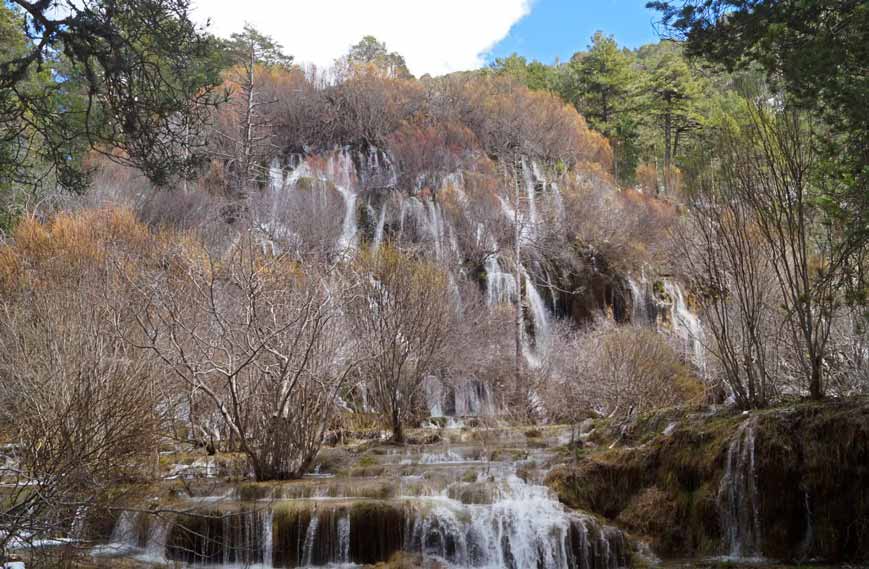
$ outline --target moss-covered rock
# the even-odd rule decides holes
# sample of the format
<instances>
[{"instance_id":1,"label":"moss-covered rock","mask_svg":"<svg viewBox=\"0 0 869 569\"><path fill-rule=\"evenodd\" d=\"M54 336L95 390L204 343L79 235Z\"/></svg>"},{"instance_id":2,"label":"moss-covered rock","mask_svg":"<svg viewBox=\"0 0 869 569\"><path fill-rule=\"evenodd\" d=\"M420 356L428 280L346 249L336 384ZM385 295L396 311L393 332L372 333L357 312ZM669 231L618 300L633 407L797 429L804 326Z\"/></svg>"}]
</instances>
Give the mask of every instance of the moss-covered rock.
<instances>
[{"instance_id":1,"label":"moss-covered rock","mask_svg":"<svg viewBox=\"0 0 869 569\"><path fill-rule=\"evenodd\" d=\"M754 431L754 475L761 553L768 558L784 560L819 558L835 561L869 559L869 400L860 400L802 403L745 415L733 411L705 412L694 410L671 410L642 418L630 426L596 425L595 449L584 449L575 460L554 468L546 481L567 505L599 514L634 533L646 537L659 554L666 557L716 555L722 551L722 520L718 497L733 438L743 436L739 426L750 420Z\"/></svg>"}]
</instances>

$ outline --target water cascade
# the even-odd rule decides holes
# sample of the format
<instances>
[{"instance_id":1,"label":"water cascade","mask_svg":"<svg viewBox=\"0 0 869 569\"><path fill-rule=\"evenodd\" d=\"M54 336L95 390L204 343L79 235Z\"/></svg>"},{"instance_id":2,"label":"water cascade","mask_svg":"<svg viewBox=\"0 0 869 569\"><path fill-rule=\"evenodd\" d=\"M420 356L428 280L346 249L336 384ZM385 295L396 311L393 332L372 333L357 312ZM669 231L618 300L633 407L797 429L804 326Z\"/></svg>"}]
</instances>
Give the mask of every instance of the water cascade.
<instances>
[{"instance_id":1,"label":"water cascade","mask_svg":"<svg viewBox=\"0 0 869 569\"><path fill-rule=\"evenodd\" d=\"M723 538L722 545L728 558L738 559L759 558L761 550L761 530L757 488L755 435L756 427L754 419L748 419L739 428L730 444L727 454L724 474L720 483L718 498Z\"/></svg>"},{"instance_id":2,"label":"water cascade","mask_svg":"<svg viewBox=\"0 0 869 569\"><path fill-rule=\"evenodd\" d=\"M383 474L373 478L316 478L227 495L213 501L201 499L173 504L182 514L158 517L145 511L125 512L118 519L110 544L94 552L101 555L121 555L154 562L217 567L316 567L340 565L351 568L386 561L398 550L418 555L431 567L506 569L616 569L628 565L628 545L621 531L601 525L590 517L566 510L549 490L536 482L540 477L517 477L517 468L536 469L548 459L545 449L529 447L522 432L506 431L486 444L391 448L379 456ZM566 433L553 432L549 445ZM513 450L497 453L500 445ZM516 452L526 457L516 461Z\"/></svg>"},{"instance_id":3,"label":"water cascade","mask_svg":"<svg viewBox=\"0 0 869 569\"><path fill-rule=\"evenodd\" d=\"M386 217L386 205L384 204L381 209L375 231L374 242L373 240L372 248L374 252L378 251L383 242L385 225Z\"/></svg>"},{"instance_id":4,"label":"water cascade","mask_svg":"<svg viewBox=\"0 0 869 569\"><path fill-rule=\"evenodd\" d=\"M701 374L705 374L706 366L705 349L704 345L705 337L702 325L698 317L689 310L681 287L677 284L670 281L664 281L664 289L672 301L672 319L673 331L683 342L687 353Z\"/></svg>"},{"instance_id":5,"label":"water cascade","mask_svg":"<svg viewBox=\"0 0 869 569\"><path fill-rule=\"evenodd\" d=\"M496 415L496 406L494 398L488 383L473 379L468 379L451 384L446 383L431 375L425 382L426 403L431 417L435 418L450 417L469 417L492 416Z\"/></svg>"},{"instance_id":6,"label":"water cascade","mask_svg":"<svg viewBox=\"0 0 869 569\"><path fill-rule=\"evenodd\" d=\"M630 319L632 323L643 325L655 325L657 317L657 307L652 294L648 283L644 278L639 282L629 277L626 282L628 286L631 298L631 312Z\"/></svg>"},{"instance_id":7,"label":"water cascade","mask_svg":"<svg viewBox=\"0 0 869 569\"><path fill-rule=\"evenodd\" d=\"M516 296L516 281L514 275L503 270L497 256L493 255L489 255L485 262L487 301L489 305L495 305L515 302Z\"/></svg>"}]
</instances>

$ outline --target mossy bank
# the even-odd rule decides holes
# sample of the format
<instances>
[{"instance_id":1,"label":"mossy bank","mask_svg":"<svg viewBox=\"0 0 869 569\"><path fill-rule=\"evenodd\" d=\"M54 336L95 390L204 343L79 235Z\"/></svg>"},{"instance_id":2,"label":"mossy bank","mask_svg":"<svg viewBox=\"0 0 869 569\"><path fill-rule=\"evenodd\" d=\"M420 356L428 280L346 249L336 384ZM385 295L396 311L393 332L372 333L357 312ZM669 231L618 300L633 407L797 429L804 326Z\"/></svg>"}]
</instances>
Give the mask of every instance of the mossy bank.
<instances>
[{"instance_id":1,"label":"mossy bank","mask_svg":"<svg viewBox=\"0 0 869 569\"><path fill-rule=\"evenodd\" d=\"M750 551L742 552L782 561L823 560L836 562L869 560L869 400L864 398L845 402L799 403L746 414L731 410L678 409L643 417L629 425L616 426L605 420L597 421L579 449L564 453L563 462L552 470L547 481L566 505L595 513L649 542L656 553L665 558L728 555L736 531L729 519L725 476L737 459L743 458L750 471L731 476L751 492L749 523L757 531ZM750 446L741 440L751 428Z\"/></svg>"}]
</instances>

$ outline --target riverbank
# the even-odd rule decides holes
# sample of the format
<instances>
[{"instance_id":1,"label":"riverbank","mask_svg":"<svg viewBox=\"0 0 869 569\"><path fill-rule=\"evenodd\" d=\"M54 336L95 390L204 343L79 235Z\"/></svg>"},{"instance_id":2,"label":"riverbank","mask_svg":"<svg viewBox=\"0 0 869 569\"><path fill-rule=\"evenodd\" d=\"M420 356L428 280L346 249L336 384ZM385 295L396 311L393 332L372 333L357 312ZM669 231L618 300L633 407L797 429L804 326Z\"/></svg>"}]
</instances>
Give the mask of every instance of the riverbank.
<instances>
[{"instance_id":1,"label":"riverbank","mask_svg":"<svg viewBox=\"0 0 869 569\"><path fill-rule=\"evenodd\" d=\"M605 420L585 424L580 446L562 455L562 462L551 471L546 481L566 505L594 513L650 544L657 555L666 558L720 558L726 560L752 560L857 562L869 560L869 400L859 399L846 401L804 402L744 414L731 409L677 409L660 412L621 426Z\"/></svg>"}]
</instances>

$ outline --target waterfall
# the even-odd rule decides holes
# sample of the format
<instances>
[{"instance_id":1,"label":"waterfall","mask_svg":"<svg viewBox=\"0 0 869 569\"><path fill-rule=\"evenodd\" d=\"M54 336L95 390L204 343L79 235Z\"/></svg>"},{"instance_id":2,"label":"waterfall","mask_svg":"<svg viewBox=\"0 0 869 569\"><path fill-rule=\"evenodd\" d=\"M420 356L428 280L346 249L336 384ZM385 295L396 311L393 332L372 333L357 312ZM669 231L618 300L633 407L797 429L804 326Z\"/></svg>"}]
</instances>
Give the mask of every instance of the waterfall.
<instances>
[{"instance_id":1,"label":"waterfall","mask_svg":"<svg viewBox=\"0 0 869 569\"><path fill-rule=\"evenodd\" d=\"M112 539L134 542L125 552L137 559L158 563L177 562L192 566L259 567L317 567L338 564L374 564L389 559L396 551L408 551L455 568L484 567L494 569L538 568L545 569L616 569L628 565L628 551L623 534L616 529L600 526L594 519L566 510L548 488L527 483L512 471L493 468L470 482L465 475L438 490L400 483L391 499L378 500L364 499L335 501L326 493L313 491L292 505L278 497L266 498L269 510L236 508L179 515L168 525L145 513L120 518ZM458 474L474 463L479 467L487 461L449 449L443 454L423 453L408 461L400 456L394 457L417 468L429 465L434 473L452 467ZM148 526L144 548L141 530L143 523Z\"/></svg>"},{"instance_id":2,"label":"waterfall","mask_svg":"<svg viewBox=\"0 0 869 569\"><path fill-rule=\"evenodd\" d=\"M383 241L387 207L385 203L382 207L375 230L374 240L372 245L372 249L375 253L378 251Z\"/></svg>"},{"instance_id":3,"label":"waterfall","mask_svg":"<svg viewBox=\"0 0 869 569\"><path fill-rule=\"evenodd\" d=\"M431 242L431 246L435 259L443 260L445 252L444 244L446 237L450 237L450 247L457 247L453 234L452 228L444 217L440 204L431 199L421 199L415 196L402 199L399 217L399 240L407 239L414 242ZM410 232L409 220L412 224L413 232Z\"/></svg>"},{"instance_id":4,"label":"waterfall","mask_svg":"<svg viewBox=\"0 0 869 569\"><path fill-rule=\"evenodd\" d=\"M563 224L566 218L565 208L562 195L558 186L555 182L550 185L553 201L556 212L558 222Z\"/></svg>"},{"instance_id":5,"label":"waterfall","mask_svg":"<svg viewBox=\"0 0 869 569\"><path fill-rule=\"evenodd\" d=\"M319 525L319 516L315 513L311 518L307 530L303 547L303 553L302 557L304 566L310 566L313 562L313 555L315 542L317 538L317 532Z\"/></svg>"},{"instance_id":6,"label":"waterfall","mask_svg":"<svg viewBox=\"0 0 869 569\"><path fill-rule=\"evenodd\" d=\"M145 547L145 558L159 562L164 562L168 536L171 528L170 524L156 516L150 516L148 520L148 535Z\"/></svg>"},{"instance_id":7,"label":"waterfall","mask_svg":"<svg viewBox=\"0 0 869 569\"><path fill-rule=\"evenodd\" d=\"M756 420L752 418L744 421L735 434L727 452L725 471L720 484L718 496L718 503L721 515L723 549L729 559L761 558L761 529L757 487L756 460Z\"/></svg>"},{"instance_id":8,"label":"waterfall","mask_svg":"<svg viewBox=\"0 0 869 569\"><path fill-rule=\"evenodd\" d=\"M269 187L272 192L277 192L283 189L285 185L283 169L282 169L278 158L273 158L270 164L269 171Z\"/></svg>"},{"instance_id":9,"label":"waterfall","mask_svg":"<svg viewBox=\"0 0 869 569\"><path fill-rule=\"evenodd\" d=\"M439 205L429 200L425 200L425 204L427 215L426 224L433 241L435 250L435 258L439 260L442 259L443 253L442 246L443 222Z\"/></svg>"},{"instance_id":10,"label":"waterfall","mask_svg":"<svg viewBox=\"0 0 869 569\"><path fill-rule=\"evenodd\" d=\"M538 344L538 349L541 347L540 344L544 343L548 337L550 332L547 309L543 300L536 287L527 273L524 273L526 284L526 291L533 320L535 335L535 339Z\"/></svg>"},{"instance_id":11,"label":"waterfall","mask_svg":"<svg viewBox=\"0 0 869 569\"><path fill-rule=\"evenodd\" d=\"M706 365L704 341L705 335L699 318L688 309L682 289L679 285L669 281L664 281L664 289L673 301L672 308L672 318L673 330L684 342L686 354L690 355L691 359L702 375L705 375Z\"/></svg>"},{"instance_id":12,"label":"waterfall","mask_svg":"<svg viewBox=\"0 0 869 569\"><path fill-rule=\"evenodd\" d=\"M648 284L644 279L639 283L632 278L626 280L631 296L631 322L635 324L648 325L654 324L656 320L654 301L649 293Z\"/></svg>"},{"instance_id":13,"label":"waterfall","mask_svg":"<svg viewBox=\"0 0 869 569\"><path fill-rule=\"evenodd\" d=\"M491 305L504 304L514 302L516 297L516 283L514 275L503 271L497 256L493 255L489 255L486 259L485 264L487 296L487 303Z\"/></svg>"},{"instance_id":14,"label":"waterfall","mask_svg":"<svg viewBox=\"0 0 869 569\"><path fill-rule=\"evenodd\" d=\"M612 569L627 565L626 551L621 533L598 526L591 518L568 513L545 487L530 485L512 474L498 484L492 504L466 504L449 498L439 498L432 502L421 499L407 515L403 549L441 560L455 567L528 568L563 569L586 568Z\"/></svg>"},{"instance_id":15,"label":"waterfall","mask_svg":"<svg viewBox=\"0 0 869 569\"><path fill-rule=\"evenodd\" d=\"M807 558L814 544L815 537L814 533L813 515L811 507L810 496L808 491L804 491L804 504L806 520L806 525L802 542L800 546L800 555L803 559Z\"/></svg>"},{"instance_id":16,"label":"waterfall","mask_svg":"<svg viewBox=\"0 0 869 569\"><path fill-rule=\"evenodd\" d=\"M263 527L262 534L261 557L265 567L273 567L273 512L269 509L264 509L260 515L260 521Z\"/></svg>"},{"instance_id":17,"label":"waterfall","mask_svg":"<svg viewBox=\"0 0 869 569\"><path fill-rule=\"evenodd\" d=\"M138 560L148 563L165 563L168 537L173 524L171 519L144 512L125 511L120 514L114 527L108 544L97 548L92 553L97 556L109 556L128 555Z\"/></svg>"},{"instance_id":18,"label":"waterfall","mask_svg":"<svg viewBox=\"0 0 869 569\"><path fill-rule=\"evenodd\" d=\"M488 384L477 379L469 379L460 381L454 385L448 385L436 377L430 376L424 381L424 387L429 414L431 418L454 417L469 417L492 416L496 414L494 397Z\"/></svg>"},{"instance_id":19,"label":"waterfall","mask_svg":"<svg viewBox=\"0 0 869 569\"><path fill-rule=\"evenodd\" d=\"M126 553L137 549L139 544L137 528L136 529L137 513L134 512L124 511L119 516L111 535L109 543L105 549L108 552Z\"/></svg>"},{"instance_id":20,"label":"waterfall","mask_svg":"<svg viewBox=\"0 0 869 569\"><path fill-rule=\"evenodd\" d=\"M312 176L312 171L302 155L292 155L290 162L292 170L287 176L283 184L284 187L295 187L301 178Z\"/></svg>"},{"instance_id":21,"label":"waterfall","mask_svg":"<svg viewBox=\"0 0 869 569\"><path fill-rule=\"evenodd\" d=\"M528 202L528 220L531 228L532 236L535 232L539 221L536 203L536 190L535 177L539 177L539 170L536 162L532 162L532 168L530 171L525 161L523 158L522 163L523 176L525 184L526 198Z\"/></svg>"},{"instance_id":22,"label":"waterfall","mask_svg":"<svg viewBox=\"0 0 869 569\"><path fill-rule=\"evenodd\" d=\"M350 535L351 527L349 513L348 512L338 520L338 554L335 561L339 563L350 563Z\"/></svg>"},{"instance_id":23,"label":"waterfall","mask_svg":"<svg viewBox=\"0 0 869 569\"><path fill-rule=\"evenodd\" d=\"M429 410L429 416L435 418L439 418L444 416L443 403L445 389L443 383L437 378L433 376L429 376L424 379L423 386L425 392L427 405Z\"/></svg>"},{"instance_id":24,"label":"waterfall","mask_svg":"<svg viewBox=\"0 0 869 569\"><path fill-rule=\"evenodd\" d=\"M341 186L336 186L344 201L345 205L345 213L342 225L342 232L337 245L338 251L347 251L355 248L355 239L357 231L356 209L355 205L357 196L351 189Z\"/></svg>"},{"instance_id":25,"label":"waterfall","mask_svg":"<svg viewBox=\"0 0 869 569\"><path fill-rule=\"evenodd\" d=\"M488 384L478 380L468 380L461 383L454 389L455 397L455 416L463 417L474 416L491 416L496 414L494 399Z\"/></svg>"}]
</instances>

